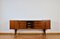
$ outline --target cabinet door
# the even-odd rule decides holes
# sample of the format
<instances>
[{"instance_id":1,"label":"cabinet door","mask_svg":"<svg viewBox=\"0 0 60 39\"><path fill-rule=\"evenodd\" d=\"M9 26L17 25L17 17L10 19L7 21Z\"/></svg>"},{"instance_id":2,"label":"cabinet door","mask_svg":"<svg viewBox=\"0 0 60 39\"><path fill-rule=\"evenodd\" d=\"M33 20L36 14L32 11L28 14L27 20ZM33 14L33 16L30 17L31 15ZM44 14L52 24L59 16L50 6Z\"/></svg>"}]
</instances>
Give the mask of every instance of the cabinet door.
<instances>
[{"instance_id":1,"label":"cabinet door","mask_svg":"<svg viewBox=\"0 0 60 39\"><path fill-rule=\"evenodd\" d=\"M11 20L10 23L10 29L26 29L26 23L27 22L23 21Z\"/></svg>"},{"instance_id":2,"label":"cabinet door","mask_svg":"<svg viewBox=\"0 0 60 39\"><path fill-rule=\"evenodd\" d=\"M34 24L34 29L44 29L45 27L45 22L43 21L35 21Z\"/></svg>"},{"instance_id":3,"label":"cabinet door","mask_svg":"<svg viewBox=\"0 0 60 39\"><path fill-rule=\"evenodd\" d=\"M15 29L15 21L10 20L10 29Z\"/></svg>"},{"instance_id":4,"label":"cabinet door","mask_svg":"<svg viewBox=\"0 0 60 39\"><path fill-rule=\"evenodd\" d=\"M47 20L45 24L46 24L46 28L45 26L46 29L50 29L51 24L50 20Z\"/></svg>"},{"instance_id":5,"label":"cabinet door","mask_svg":"<svg viewBox=\"0 0 60 39\"><path fill-rule=\"evenodd\" d=\"M19 21L19 29L26 29L26 21Z\"/></svg>"},{"instance_id":6,"label":"cabinet door","mask_svg":"<svg viewBox=\"0 0 60 39\"><path fill-rule=\"evenodd\" d=\"M17 21L15 21L15 29L19 29L19 22Z\"/></svg>"},{"instance_id":7,"label":"cabinet door","mask_svg":"<svg viewBox=\"0 0 60 39\"><path fill-rule=\"evenodd\" d=\"M11 20L10 23L10 29L19 29L19 25L18 21L15 20Z\"/></svg>"}]
</instances>

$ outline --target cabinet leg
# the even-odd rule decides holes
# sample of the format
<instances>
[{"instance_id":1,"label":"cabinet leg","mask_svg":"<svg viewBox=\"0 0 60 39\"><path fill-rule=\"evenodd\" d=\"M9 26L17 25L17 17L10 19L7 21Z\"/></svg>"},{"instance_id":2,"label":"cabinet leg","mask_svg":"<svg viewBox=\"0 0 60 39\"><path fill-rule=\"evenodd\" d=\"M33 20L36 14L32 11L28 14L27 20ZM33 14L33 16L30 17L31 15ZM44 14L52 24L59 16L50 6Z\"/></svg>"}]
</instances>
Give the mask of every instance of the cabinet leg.
<instances>
[{"instance_id":1,"label":"cabinet leg","mask_svg":"<svg viewBox=\"0 0 60 39\"><path fill-rule=\"evenodd\" d=\"M15 29L15 36L17 33L17 29Z\"/></svg>"},{"instance_id":2,"label":"cabinet leg","mask_svg":"<svg viewBox=\"0 0 60 39\"><path fill-rule=\"evenodd\" d=\"M46 35L46 29L43 29L44 35Z\"/></svg>"}]
</instances>

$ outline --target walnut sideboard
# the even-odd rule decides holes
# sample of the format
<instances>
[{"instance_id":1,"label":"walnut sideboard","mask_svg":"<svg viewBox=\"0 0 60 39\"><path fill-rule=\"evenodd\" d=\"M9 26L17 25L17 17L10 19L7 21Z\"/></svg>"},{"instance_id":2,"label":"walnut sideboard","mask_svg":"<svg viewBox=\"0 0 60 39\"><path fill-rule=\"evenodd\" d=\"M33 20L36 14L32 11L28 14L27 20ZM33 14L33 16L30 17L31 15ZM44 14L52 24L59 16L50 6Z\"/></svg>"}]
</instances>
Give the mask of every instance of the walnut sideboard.
<instances>
[{"instance_id":1,"label":"walnut sideboard","mask_svg":"<svg viewBox=\"0 0 60 39\"><path fill-rule=\"evenodd\" d=\"M16 34L18 29L42 29L44 33L45 34L46 34L46 30L49 29L50 29L51 21L49 20L10 20L10 29L14 29L15 31L15 36Z\"/></svg>"}]
</instances>

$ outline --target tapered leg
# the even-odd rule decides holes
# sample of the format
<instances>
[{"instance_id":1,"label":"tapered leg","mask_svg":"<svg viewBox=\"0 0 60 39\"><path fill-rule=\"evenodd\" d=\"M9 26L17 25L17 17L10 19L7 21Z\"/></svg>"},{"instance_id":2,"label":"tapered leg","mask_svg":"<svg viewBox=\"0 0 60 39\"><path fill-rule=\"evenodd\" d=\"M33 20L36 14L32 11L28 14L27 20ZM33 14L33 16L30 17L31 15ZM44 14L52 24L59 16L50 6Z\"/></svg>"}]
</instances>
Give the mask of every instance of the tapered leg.
<instances>
[{"instance_id":1,"label":"tapered leg","mask_svg":"<svg viewBox=\"0 0 60 39\"><path fill-rule=\"evenodd\" d=\"M15 36L17 33L17 29L15 29Z\"/></svg>"},{"instance_id":2,"label":"tapered leg","mask_svg":"<svg viewBox=\"0 0 60 39\"><path fill-rule=\"evenodd\" d=\"M46 29L43 29L44 35L46 35Z\"/></svg>"}]
</instances>

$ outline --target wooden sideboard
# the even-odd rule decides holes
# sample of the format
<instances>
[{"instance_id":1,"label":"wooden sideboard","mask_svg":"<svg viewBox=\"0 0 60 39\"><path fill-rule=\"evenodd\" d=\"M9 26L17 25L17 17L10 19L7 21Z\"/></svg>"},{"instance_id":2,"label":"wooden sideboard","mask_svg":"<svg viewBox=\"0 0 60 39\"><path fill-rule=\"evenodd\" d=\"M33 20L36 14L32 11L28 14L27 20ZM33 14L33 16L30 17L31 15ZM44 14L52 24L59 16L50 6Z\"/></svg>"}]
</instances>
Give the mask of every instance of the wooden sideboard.
<instances>
[{"instance_id":1,"label":"wooden sideboard","mask_svg":"<svg viewBox=\"0 0 60 39\"><path fill-rule=\"evenodd\" d=\"M14 29L15 31L15 36L16 34L18 29L42 29L45 35L46 33L46 29L50 29L51 21L49 20L10 20L10 29Z\"/></svg>"}]
</instances>

